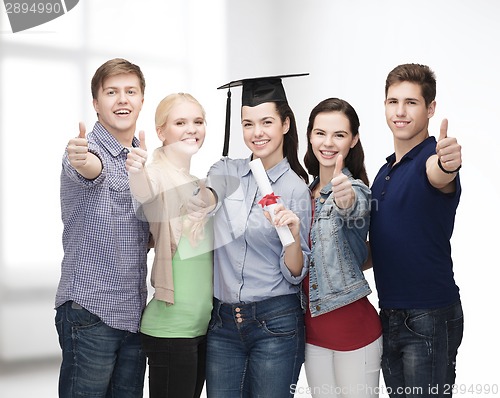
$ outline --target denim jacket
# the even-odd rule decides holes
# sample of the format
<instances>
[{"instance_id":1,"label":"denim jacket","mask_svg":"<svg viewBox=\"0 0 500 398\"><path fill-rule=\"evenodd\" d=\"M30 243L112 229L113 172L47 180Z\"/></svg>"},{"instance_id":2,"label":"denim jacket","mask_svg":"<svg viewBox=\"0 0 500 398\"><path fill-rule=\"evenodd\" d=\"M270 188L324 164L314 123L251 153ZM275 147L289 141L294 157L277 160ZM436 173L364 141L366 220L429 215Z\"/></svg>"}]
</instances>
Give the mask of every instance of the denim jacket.
<instances>
[{"instance_id":1,"label":"denim jacket","mask_svg":"<svg viewBox=\"0 0 500 398\"><path fill-rule=\"evenodd\" d=\"M349 209L340 209L334 202L331 182L320 190L320 197L315 200L315 209L311 233L311 260L309 270L309 306L311 314L314 317L346 305L370 294L371 290L363 275L362 266L368 255L366 241L369 228L371 190L360 180L355 180L348 169L344 168L343 173L349 177L356 196L354 204ZM318 177L311 185L311 190L320 182Z\"/></svg>"}]
</instances>

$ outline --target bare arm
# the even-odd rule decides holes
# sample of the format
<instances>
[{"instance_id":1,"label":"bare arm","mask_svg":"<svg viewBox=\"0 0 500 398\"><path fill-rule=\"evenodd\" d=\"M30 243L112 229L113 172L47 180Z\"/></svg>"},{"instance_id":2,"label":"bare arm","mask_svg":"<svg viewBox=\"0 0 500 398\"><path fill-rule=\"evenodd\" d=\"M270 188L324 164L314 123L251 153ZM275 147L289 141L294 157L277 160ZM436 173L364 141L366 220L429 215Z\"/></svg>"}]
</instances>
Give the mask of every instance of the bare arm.
<instances>
[{"instance_id":1,"label":"bare arm","mask_svg":"<svg viewBox=\"0 0 500 398\"><path fill-rule=\"evenodd\" d=\"M300 236L295 237L295 242L285 248L284 260L285 264L290 271L293 276L300 276L302 272L303 266L303 261L304 261L302 249L300 243Z\"/></svg>"},{"instance_id":2,"label":"bare arm","mask_svg":"<svg viewBox=\"0 0 500 398\"><path fill-rule=\"evenodd\" d=\"M458 170L461 166L462 162L461 153L461 147L458 143L456 138L447 136L448 122L445 118L441 125L439 139L436 146L436 154L428 158L426 165L426 171L428 179L431 185L445 193L451 193L455 191L455 186L454 181L457 175ZM438 162L442 163L440 167Z\"/></svg>"}]
</instances>

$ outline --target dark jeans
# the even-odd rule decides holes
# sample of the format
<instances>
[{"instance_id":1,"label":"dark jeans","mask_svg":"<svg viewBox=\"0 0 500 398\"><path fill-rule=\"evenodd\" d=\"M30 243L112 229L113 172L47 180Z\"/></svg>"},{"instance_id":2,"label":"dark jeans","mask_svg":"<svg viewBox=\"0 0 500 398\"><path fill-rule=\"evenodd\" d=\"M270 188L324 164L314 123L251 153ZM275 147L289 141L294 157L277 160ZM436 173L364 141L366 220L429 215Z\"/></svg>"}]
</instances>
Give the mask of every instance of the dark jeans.
<instances>
[{"instance_id":1,"label":"dark jeans","mask_svg":"<svg viewBox=\"0 0 500 398\"><path fill-rule=\"evenodd\" d=\"M304 320L299 298L296 293L247 304L223 304L215 298L207 339L207 398L247 398L251 397L268 398L292 398L304 358L305 343L304 338Z\"/></svg>"},{"instance_id":2,"label":"dark jeans","mask_svg":"<svg viewBox=\"0 0 500 398\"><path fill-rule=\"evenodd\" d=\"M59 379L59 398L83 397L102 398L118 397L123 398L139 398L143 396L143 388L146 363L144 354L141 348L141 343L139 334L111 328L102 322L100 318L75 303L70 300L56 309L55 323L62 352L62 361Z\"/></svg>"},{"instance_id":3,"label":"dark jeans","mask_svg":"<svg viewBox=\"0 0 500 398\"><path fill-rule=\"evenodd\" d=\"M382 367L385 382L391 398L400 398L451 397L452 387L455 381L455 375L457 350L461 343L463 334L463 316L461 303L457 302L449 307L429 310L399 310L381 309L380 314L383 330L383 344Z\"/></svg>"},{"instance_id":4,"label":"dark jeans","mask_svg":"<svg viewBox=\"0 0 500 398\"><path fill-rule=\"evenodd\" d=\"M206 355L206 336L202 336L194 338L159 338L141 334L143 349L148 359L149 373L149 388L150 398L199 398L202 391L205 379Z\"/></svg>"}]
</instances>

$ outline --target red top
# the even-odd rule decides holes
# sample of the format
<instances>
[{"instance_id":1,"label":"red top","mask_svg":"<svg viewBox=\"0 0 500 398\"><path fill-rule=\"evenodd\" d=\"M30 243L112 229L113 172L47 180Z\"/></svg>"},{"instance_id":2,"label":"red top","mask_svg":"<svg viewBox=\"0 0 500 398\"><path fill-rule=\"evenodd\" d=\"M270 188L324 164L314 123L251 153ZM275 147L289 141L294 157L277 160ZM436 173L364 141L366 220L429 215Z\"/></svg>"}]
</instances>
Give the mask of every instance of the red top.
<instances>
[{"instance_id":1,"label":"red top","mask_svg":"<svg viewBox=\"0 0 500 398\"><path fill-rule=\"evenodd\" d=\"M355 302L315 317L312 317L308 307L305 315L306 337L306 343L337 351L352 351L363 347L371 343L377 339L382 335L382 328L380 319L376 310L366 296ZM302 283L306 297L309 297L309 275L306 275ZM315 207L315 200L312 196L312 217L314 217Z\"/></svg>"},{"instance_id":2,"label":"red top","mask_svg":"<svg viewBox=\"0 0 500 398\"><path fill-rule=\"evenodd\" d=\"M361 348L371 343L381 336L382 332L381 323L377 312L366 296L352 303L329 312L312 318L308 308L305 316L306 334L306 342L318 346L333 350L342 351L349 351ZM309 293L309 276L307 275L303 283L303 287L307 297Z\"/></svg>"}]
</instances>

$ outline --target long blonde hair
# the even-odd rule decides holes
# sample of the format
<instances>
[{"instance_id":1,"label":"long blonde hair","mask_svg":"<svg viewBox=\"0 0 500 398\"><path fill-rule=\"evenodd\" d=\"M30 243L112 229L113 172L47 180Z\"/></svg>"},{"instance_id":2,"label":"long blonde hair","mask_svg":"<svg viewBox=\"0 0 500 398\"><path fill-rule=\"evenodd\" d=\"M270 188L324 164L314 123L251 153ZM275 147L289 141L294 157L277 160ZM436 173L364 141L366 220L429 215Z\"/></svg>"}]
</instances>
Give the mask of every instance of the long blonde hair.
<instances>
[{"instance_id":1,"label":"long blonde hair","mask_svg":"<svg viewBox=\"0 0 500 398\"><path fill-rule=\"evenodd\" d=\"M206 223L206 219L194 222L189 219L186 215L185 204L193 194L193 190L198 186L198 178L190 174L190 170L181 170L174 165L168 158L163 149L164 142L162 146L154 150L151 162L156 163L164 169L169 181L169 184L176 190L177 196L181 201L181 216L183 216L183 234L189 238L191 245L196 246L200 240L204 238L204 227ZM155 115L155 124L157 129L164 127L167 121L169 115L173 107L183 102L192 102L199 106L204 120L206 114L204 109L200 103L189 93L174 93L167 96L158 104Z\"/></svg>"}]
</instances>

